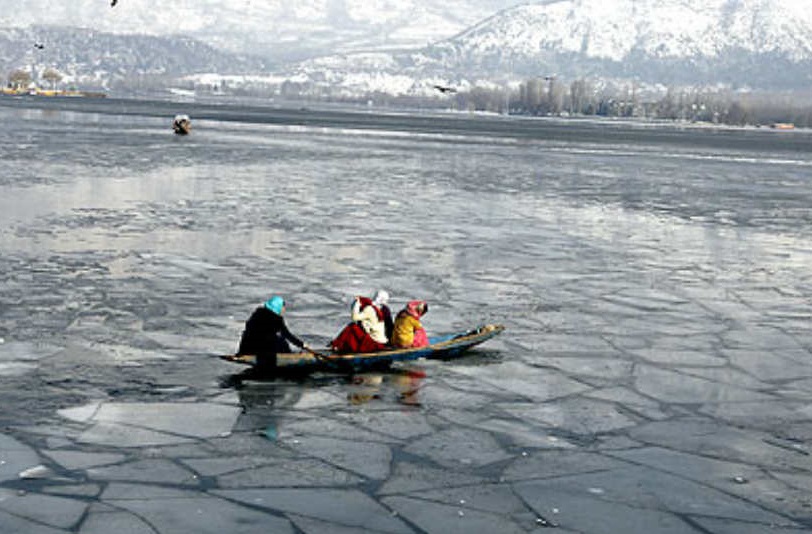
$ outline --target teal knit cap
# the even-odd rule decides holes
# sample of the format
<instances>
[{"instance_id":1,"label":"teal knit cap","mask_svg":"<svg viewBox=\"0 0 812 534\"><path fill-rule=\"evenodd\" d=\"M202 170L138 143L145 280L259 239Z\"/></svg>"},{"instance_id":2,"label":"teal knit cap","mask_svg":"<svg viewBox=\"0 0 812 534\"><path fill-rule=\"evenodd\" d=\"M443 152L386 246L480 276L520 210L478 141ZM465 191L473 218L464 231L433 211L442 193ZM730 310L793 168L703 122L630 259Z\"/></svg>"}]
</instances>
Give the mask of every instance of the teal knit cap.
<instances>
[{"instance_id":1,"label":"teal knit cap","mask_svg":"<svg viewBox=\"0 0 812 534\"><path fill-rule=\"evenodd\" d=\"M282 315L283 307L285 306L285 302L283 298L279 296L274 296L265 302L265 307L278 315Z\"/></svg>"}]
</instances>

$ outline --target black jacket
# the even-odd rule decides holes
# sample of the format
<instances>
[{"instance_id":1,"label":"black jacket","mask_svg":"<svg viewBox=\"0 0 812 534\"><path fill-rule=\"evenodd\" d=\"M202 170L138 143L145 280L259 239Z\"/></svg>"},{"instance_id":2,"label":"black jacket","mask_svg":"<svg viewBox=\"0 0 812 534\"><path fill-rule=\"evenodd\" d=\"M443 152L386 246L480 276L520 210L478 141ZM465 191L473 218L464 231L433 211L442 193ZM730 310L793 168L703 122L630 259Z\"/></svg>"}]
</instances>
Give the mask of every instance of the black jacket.
<instances>
[{"instance_id":1,"label":"black jacket","mask_svg":"<svg viewBox=\"0 0 812 534\"><path fill-rule=\"evenodd\" d=\"M304 343L288 330L283 317L271 311L262 305L255 310L246 322L237 354L268 355L274 355L278 352L288 351L286 339L298 347L303 348Z\"/></svg>"},{"instance_id":2,"label":"black jacket","mask_svg":"<svg viewBox=\"0 0 812 534\"><path fill-rule=\"evenodd\" d=\"M394 327L393 319L390 308L387 305L383 304L380 307L384 318L385 330L385 336L389 343L391 343Z\"/></svg>"}]
</instances>

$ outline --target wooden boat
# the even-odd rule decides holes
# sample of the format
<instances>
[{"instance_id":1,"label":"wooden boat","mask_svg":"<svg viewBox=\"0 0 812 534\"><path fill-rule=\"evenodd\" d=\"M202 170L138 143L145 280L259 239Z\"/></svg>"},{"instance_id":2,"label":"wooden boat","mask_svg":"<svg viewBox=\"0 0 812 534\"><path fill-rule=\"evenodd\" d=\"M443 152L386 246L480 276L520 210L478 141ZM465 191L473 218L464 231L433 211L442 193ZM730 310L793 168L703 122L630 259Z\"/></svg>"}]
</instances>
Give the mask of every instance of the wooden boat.
<instances>
[{"instance_id":1,"label":"wooden boat","mask_svg":"<svg viewBox=\"0 0 812 534\"><path fill-rule=\"evenodd\" d=\"M487 324L466 332L429 337L429 346L414 348L395 348L382 351L366 353L345 353L317 352L281 353L277 355L277 370L289 372L310 372L319 370L328 371L356 371L360 369L382 367L397 361L407 361L422 358L444 359L458 356L469 349L486 341L501 333L506 328L502 325ZM256 357L252 355L226 355L220 357L228 361L253 366L256 362Z\"/></svg>"}]
</instances>

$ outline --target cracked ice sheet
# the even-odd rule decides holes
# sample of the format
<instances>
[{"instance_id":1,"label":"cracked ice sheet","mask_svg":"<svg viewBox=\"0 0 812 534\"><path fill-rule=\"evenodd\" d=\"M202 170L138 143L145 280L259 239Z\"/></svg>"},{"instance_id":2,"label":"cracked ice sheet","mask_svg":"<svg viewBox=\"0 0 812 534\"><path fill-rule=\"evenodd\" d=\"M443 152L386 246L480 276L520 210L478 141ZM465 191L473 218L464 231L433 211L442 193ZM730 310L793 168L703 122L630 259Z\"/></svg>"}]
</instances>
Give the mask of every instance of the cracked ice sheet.
<instances>
[{"instance_id":1,"label":"cracked ice sheet","mask_svg":"<svg viewBox=\"0 0 812 534\"><path fill-rule=\"evenodd\" d=\"M545 365L558 369L568 375L574 375L583 378L588 377L592 378L611 379L616 380L631 376L634 362L628 360L613 358L607 355L601 355L597 357L549 357L545 356L538 359L539 363Z\"/></svg>"},{"instance_id":2,"label":"cracked ice sheet","mask_svg":"<svg viewBox=\"0 0 812 534\"><path fill-rule=\"evenodd\" d=\"M788 467L800 469L809 472L810 468L809 457L794 451L770 444L770 440L774 438L768 433L752 430L747 430L725 425L719 421L707 419L686 419L649 423L629 430L630 438L652 445L658 445L669 449L698 454L708 457L784 470Z\"/></svg>"},{"instance_id":3,"label":"cracked ice sheet","mask_svg":"<svg viewBox=\"0 0 812 534\"><path fill-rule=\"evenodd\" d=\"M714 534L809 534L810 530L807 528L801 528L783 527L772 525L768 526L727 519L722 519L701 517L693 518L697 523L708 531Z\"/></svg>"},{"instance_id":4,"label":"cracked ice sheet","mask_svg":"<svg viewBox=\"0 0 812 534\"><path fill-rule=\"evenodd\" d=\"M43 344L39 344L30 342L10 342L6 343L0 343L0 376L5 377L10 377L21 376L33 371L38 367L37 362L42 359L48 358L62 350L61 347Z\"/></svg>"},{"instance_id":5,"label":"cracked ice sheet","mask_svg":"<svg viewBox=\"0 0 812 534\"><path fill-rule=\"evenodd\" d=\"M489 432L507 437L515 446L546 449L565 449L574 448L575 445L561 438L549 434L545 432L538 427L523 421L498 418L494 418L474 423L475 427Z\"/></svg>"},{"instance_id":6,"label":"cracked ice sheet","mask_svg":"<svg viewBox=\"0 0 812 534\"><path fill-rule=\"evenodd\" d=\"M77 523L84 513L88 504L82 500L30 493L18 493L10 490L0 489L0 510L24 519L58 528L68 529ZM14 532L1 529L0 532ZM0 527L3 522L0 518ZM25 529L19 532L27 532Z\"/></svg>"},{"instance_id":7,"label":"cracked ice sheet","mask_svg":"<svg viewBox=\"0 0 812 534\"><path fill-rule=\"evenodd\" d=\"M24 375L33 371L38 368L35 364L19 362L0 362L0 377L16 377Z\"/></svg>"},{"instance_id":8,"label":"cracked ice sheet","mask_svg":"<svg viewBox=\"0 0 812 534\"><path fill-rule=\"evenodd\" d=\"M388 410L379 412L355 412L336 414L336 418L344 419L353 426L359 426L368 430L373 430L383 435L392 437L399 440L403 440L432 433L434 429L428 422L424 413L416 410L405 411L401 410L396 411Z\"/></svg>"},{"instance_id":9,"label":"cracked ice sheet","mask_svg":"<svg viewBox=\"0 0 812 534\"><path fill-rule=\"evenodd\" d=\"M572 398L561 401L555 401L543 404L520 404L504 406L504 410L520 420L538 422L545 426L581 435L590 435L635 426L635 421L619 412L612 404L580 398Z\"/></svg>"},{"instance_id":10,"label":"cracked ice sheet","mask_svg":"<svg viewBox=\"0 0 812 534\"><path fill-rule=\"evenodd\" d=\"M759 392L706 379L687 375L646 365L638 365L635 371L635 387L640 393L667 403L737 402L770 400L774 397Z\"/></svg>"},{"instance_id":11,"label":"cracked ice sheet","mask_svg":"<svg viewBox=\"0 0 812 534\"><path fill-rule=\"evenodd\" d=\"M183 402L185 403L96 403L58 411L60 415L70 420L92 424L92 426L78 437L81 442L128 447L136 447L189 442L198 439L212 438L230 433L240 413L240 407L207 402L201 403Z\"/></svg>"},{"instance_id":12,"label":"cracked ice sheet","mask_svg":"<svg viewBox=\"0 0 812 534\"><path fill-rule=\"evenodd\" d=\"M727 349L722 349L723 354L729 359L732 365L766 381L787 380L812 377L812 368L809 364L785 357L785 353L770 349L757 350L751 349ZM808 352L805 358L809 359Z\"/></svg>"},{"instance_id":13,"label":"cracked ice sheet","mask_svg":"<svg viewBox=\"0 0 812 534\"><path fill-rule=\"evenodd\" d=\"M43 453L50 457L57 463L69 470L79 470L121 462L126 456L122 454L112 453L87 452L63 450L44 450Z\"/></svg>"},{"instance_id":14,"label":"cracked ice sheet","mask_svg":"<svg viewBox=\"0 0 812 534\"><path fill-rule=\"evenodd\" d=\"M5 512L0 509L0 532L4 533L15 534L66 534L67 531L47 526L40 523L36 523Z\"/></svg>"},{"instance_id":15,"label":"cracked ice sheet","mask_svg":"<svg viewBox=\"0 0 812 534\"><path fill-rule=\"evenodd\" d=\"M642 415L647 418L658 420L665 419L669 416L662 411L660 403L639 394L625 387L619 386L610 388L595 390L584 395L587 397L616 403L629 410Z\"/></svg>"},{"instance_id":16,"label":"cracked ice sheet","mask_svg":"<svg viewBox=\"0 0 812 534\"><path fill-rule=\"evenodd\" d=\"M808 510L812 502L812 473L794 476L775 471L771 472L765 471L762 467L707 458L702 456L683 453L655 447L613 452L608 454L637 464L643 465L706 485L753 503L759 503L765 508L779 509L802 517L809 514ZM783 518L766 516L766 520L779 524L788 524ZM748 519L744 513L736 519ZM756 518L764 523L765 518Z\"/></svg>"},{"instance_id":17,"label":"cracked ice sheet","mask_svg":"<svg viewBox=\"0 0 812 534\"><path fill-rule=\"evenodd\" d=\"M389 446L380 443L353 441L316 436L304 436L295 439L291 438L280 442L295 451L316 457L326 462L368 478L380 480L386 479L389 473L392 454Z\"/></svg>"},{"instance_id":18,"label":"cracked ice sheet","mask_svg":"<svg viewBox=\"0 0 812 534\"><path fill-rule=\"evenodd\" d=\"M0 343L0 362L27 361L37 361L49 357L64 349L61 347L52 345L29 342L8 342L4 343Z\"/></svg>"},{"instance_id":19,"label":"cracked ice sheet","mask_svg":"<svg viewBox=\"0 0 812 534\"><path fill-rule=\"evenodd\" d=\"M579 393L591 389L589 386L567 377L556 371L535 368L519 362L505 362L500 364L488 366L487 368L470 368L458 367L452 371L477 378L485 383L496 386L507 392L524 396L537 401L544 401Z\"/></svg>"},{"instance_id":20,"label":"cracked ice sheet","mask_svg":"<svg viewBox=\"0 0 812 534\"><path fill-rule=\"evenodd\" d=\"M784 400L735 403L713 404L706 405L701 408L700 412L716 419L720 419L733 424L744 423L751 427L780 429L785 427L790 423L808 421L812 416L809 403Z\"/></svg>"},{"instance_id":21,"label":"cracked ice sheet","mask_svg":"<svg viewBox=\"0 0 812 534\"><path fill-rule=\"evenodd\" d=\"M8 481L17 479L20 473L32 467L39 465L41 460L35 450L6 435L0 434L0 482Z\"/></svg>"},{"instance_id":22,"label":"cracked ice sheet","mask_svg":"<svg viewBox=\"0 0 812 534\"><path fill-rule=\"evenodd\" d=\"M408 453L426 457L445 467L456 468L463 466L472 466L479 467L511 458L513 456L508 454L489 433L470 429L452 428L415 441L403 450Z\"/></svg>"},{"instance_id":23,"label":"cracked ice sheet","mask_svg":"<svg viewBox=\"0 0 812 534\"><path fill-rule=\"evenodd\" d=\"M141 519L130 513L121 511L115 508L95 503L89 509L88 514L82 524L79 534L109 534L113 532L132 534L155 534L155 530L148 524Z\"/></svg>"},{"instance_id":24,"label":"cracked ice sheet","mask_svg":"<svg viewBox=\"0 0 812 534\"><path fill-rule=\"evenodd\" d=\"M294 529L287 519L241 506L220 498L205 495L195 492L187 492L186 497L176 496L171 499L170 504L159 493L147 498L131 500L125 499L107 501L111 505L128 511L152 525L155 532L161 533L230 534L254 534L258 532L293 533Z\"/></svg>"},{"instance_id":25,"label":"cracked ice sheet","mask_svg":"<svg viewBox=\"0 0 812 534\"><path fill-rule=\"evenodd\" d=\"M385 508L362 492L354 490L306 489L252 489L248 490L216 490L211 493L233 500L245 503L254 507L260 507L295 514L350 527L359 527L370 530L395 533L409 533L413 532L403 522L396 518Z\"/></svg>"},{"instance_id":26,"label":"cracked ice sheet","mask_svg":"<svg viewBox=\"0 0 812 534\"><path fill-rule=\"evenodd\" d=\"M673 514L655 509L651 510L614 502L607 502L589 492L587 487L572 491L563 491L557 481L538 481L518 484L514 487L517 494L542 517L552 519L563 528L579 532L581 534L697 534L697 531Z\"/></svg>"},{"instance_id":27,"label":"cracked ice sheet","mask_svg":"<svg viewBox=\"0 0 812 534\"><path fill-rule=\"evenodd\" d=\"M601 454L573 451L559 451L538 451L518 458L503 471L502 478L509 481L516 481L537 479L554 478L582 473L599 472L618 468L627 465L620 460Z\"/></svg>"},{"instance_id":28,"label":"cracked ice sheet","mask_svg":"<svg viewBox=\"0 0 812 534\"><path fill-rule=\"evenodd\" d=\"M427 501L433 501L437 504L446 504L469 510L476 510L496 514L511 515L528 511L527 507L515 494L509 484L473 484L462 487L456 487L432 490L419 490L404 496Z\"/></svg>"},{"instance_id":29,"label":"cracked ice sheet","mask_svg":"<svg viewBox=\"0 0 812 534\"><path fill-rule=\"evenodd\" d=\"M509 519L502 513L492 513L469 509L458 506L437 503L421 498L399 497L386 497L381 502L397 511L399 515L414 523L428 534L450 534L455 533L466 534L474 532L509 534L524 534L526 530Z\"/></svg>"},{"instance_id":30,"label":"cracked ice sheet","mask_svg":"<svg viewBox=\"0 0 812 534\"><path fill-rule=\"evenodd\" d=\"M88 477L94 481L138 481L148 483L179 484L197 485L198 480L195 474L190 471L179 466L171 460L157 458L159 459L146 459L105 467L92 468L87 470Z\"/></svg>"},{"instance_id":31,"label":"cracked ice sheet","mask_svg":"<svg viewBox=\"0 0 812 534\"><path fill-rule=\"evenodd\" d=\"M486 479L468 474L441 469L434 469L425 465L406 462L400 462L395 467L392 474L378 491L378 495L410 493L415 491L487 484Z\"/></svg>"},{"instance_id":32,"label":"cracked ice sheet","mask_svg":"<svg viewBox=\"0 0 812 534\"><path fill-rule=\"evenodd\" d=\"M290 441L289 438L296 436L306 436L310 435L358 441L364 441L386 443L393 443L397 440L372 430L366 430L355 425L329 417L315 417L307 419L302 419L290 422L285 421L278 424L278 440L283 441Z\"/></svg>"},{"instance_id":33,"label":"cracked ice sheet","mask_svg":"<svg viewBox=\"0 0 812 534\"><path fill-rule=\"evenodd\" d=\"M218 483L221 488L294 487L317 486L346 486L359 484L364 480L359 476L357 476L318 460L306 459L302 460L289 460L281 464L252 468L247 470L237 471L222 475L217 478Z\"/></svg>"},{"instance_id":34,"label":"cracked ice sheet","mask_svg":"<svg viewBox=\"0 0 812 534\"><path fill-rule=\"evenodd\" d=\"M777 514L764 510L761 505L731 496L726 493L683 478L646 467L632 465L609 471L564 477L551 481L522 482L516 485L517 491L530 502L542 495L559 494L551 503L547 498L547 504L563 508L572 506L566 502L568 496L576 497L590 496L607 504L627 506L652 512L667 511L675 514L727 518L769 525L797 526L791 521ZM610 528L609 532L621 532Z\"/></svg>"}]
</instances>

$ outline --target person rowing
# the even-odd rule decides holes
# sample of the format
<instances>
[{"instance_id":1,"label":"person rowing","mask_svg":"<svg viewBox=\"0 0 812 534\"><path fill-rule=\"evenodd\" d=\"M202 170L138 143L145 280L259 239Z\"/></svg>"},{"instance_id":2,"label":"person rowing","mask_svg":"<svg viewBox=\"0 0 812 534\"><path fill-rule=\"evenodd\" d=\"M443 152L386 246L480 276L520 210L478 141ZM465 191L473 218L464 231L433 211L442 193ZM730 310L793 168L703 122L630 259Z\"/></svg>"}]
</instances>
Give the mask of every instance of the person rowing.
<instances>
[{"instance_id":1,"label":"person rowing","mask_svg":"<svg viewBox=\"0 0 812 534\"><path fill-rule=\"evenodd\" d=\"M292 352L289 342L305 351L312 352L311 347L289 331L283 317L286 308L284 299L280 296L273 296L261 306L255 309L245 324L245 328L242 334L237 355L256 355L256 368L261 371L276 368L277 353L288 353Z\"/></svg>"}]
</instances>

